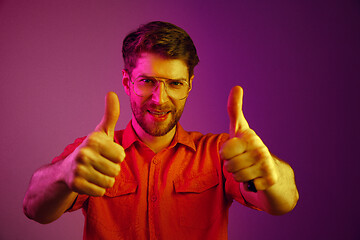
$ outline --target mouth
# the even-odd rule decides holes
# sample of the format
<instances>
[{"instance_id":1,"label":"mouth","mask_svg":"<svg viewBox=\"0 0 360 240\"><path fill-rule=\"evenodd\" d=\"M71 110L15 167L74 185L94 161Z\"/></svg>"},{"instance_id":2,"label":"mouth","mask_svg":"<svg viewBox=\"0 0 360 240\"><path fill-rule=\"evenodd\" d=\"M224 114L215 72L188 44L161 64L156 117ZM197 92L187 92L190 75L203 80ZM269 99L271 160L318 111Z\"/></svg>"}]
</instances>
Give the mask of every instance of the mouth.
<instances>
[{"instance_id":1,"label":"mouth","mask_svg":"<svg viewBox=\"0 0 360 240\"><path fill-rule=\"evenodd\" d=\"M151 110L147 110L148 113L153 117L158 120L165 120L168 115L171 111L159 111Z\"/></svg>"}]
</instances>

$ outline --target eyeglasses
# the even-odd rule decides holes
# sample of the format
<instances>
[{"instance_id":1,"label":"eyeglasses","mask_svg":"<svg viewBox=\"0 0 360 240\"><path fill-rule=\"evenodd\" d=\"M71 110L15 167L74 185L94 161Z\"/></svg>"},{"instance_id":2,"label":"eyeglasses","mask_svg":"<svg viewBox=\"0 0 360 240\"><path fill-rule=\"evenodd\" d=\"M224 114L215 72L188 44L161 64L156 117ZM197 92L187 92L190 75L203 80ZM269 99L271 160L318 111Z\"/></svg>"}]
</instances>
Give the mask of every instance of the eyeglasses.
<instances>
[{"instance_id":1,"label":"eyeglasses","mask_svg":"<svg viewBox=\"0 0 360 240\"><path fill-rule=\"evenodd\" d=\"M164 83L166 93L171 97L175 99L181 100L185 99L188 95L188 94L191 89L189 86L189 84L186 80L180 79L168 79L160 80L154 77L140 77L132 81L130 77L130 81L134 86L133 90L135 94L141 97L146 97L151 95L159 86L161 82Z\"/></svg>"}]
</instances>

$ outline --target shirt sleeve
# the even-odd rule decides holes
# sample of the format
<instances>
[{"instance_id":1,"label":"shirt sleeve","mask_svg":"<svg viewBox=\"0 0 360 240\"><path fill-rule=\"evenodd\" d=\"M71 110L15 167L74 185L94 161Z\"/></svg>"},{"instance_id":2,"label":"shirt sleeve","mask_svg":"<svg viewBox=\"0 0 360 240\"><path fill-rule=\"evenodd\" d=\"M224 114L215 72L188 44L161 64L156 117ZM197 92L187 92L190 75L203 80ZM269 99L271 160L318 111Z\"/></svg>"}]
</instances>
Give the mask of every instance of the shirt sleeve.
<instances>
[{"instance_id":1,"label":"shirt sleeve","mask_svg":"<svg viewBox=\"0 0 360 240\"><path fill-rule=\"evenodd\" d=\"M223 171L226 179L225 186L225 191L227 196L248 207L257 210L262 210L246 200L242 192L240 187L240 183L235 181L231 174L228 173L223 166Z\"/></svg>"},{"instance_id":2,"label":"shirt sleeve","mask_svg":"<svg viewBox=\"0 0 360 240\"><path fill-rule=\"evenodd\" d=\"M226 195L230 200L234 200L250 208L258 210L262 210L261 209L255 206L246 200L242 192L240 187L240 183L236 181L233 177L231 173L227 172L224 165L222 166L222 170L225 180L225 191ZM218 149L221 149L221 147L224 143L226 141L230 138L228 134L221 134L219 142L220 144L220 148Z\"/></svg>"},{"instance_id":3,"label":"shirt sleeve","mask_svg":"<svg viewBox=\"0 0 360 240\"><path fill-rule=\"evenodd\" d=\"M60 161L64 159L68 156L84 141L86 137L81 137L83 138L77 138L73 143L66 146L64 150L60 155L56 157L52 160L52 164L53 164ZM83 207L84 203L86 202L89 197L90 196L79 194L74 201L72 205L67 211L71 212L79 209Z\"/></svg>"}]
</instances>

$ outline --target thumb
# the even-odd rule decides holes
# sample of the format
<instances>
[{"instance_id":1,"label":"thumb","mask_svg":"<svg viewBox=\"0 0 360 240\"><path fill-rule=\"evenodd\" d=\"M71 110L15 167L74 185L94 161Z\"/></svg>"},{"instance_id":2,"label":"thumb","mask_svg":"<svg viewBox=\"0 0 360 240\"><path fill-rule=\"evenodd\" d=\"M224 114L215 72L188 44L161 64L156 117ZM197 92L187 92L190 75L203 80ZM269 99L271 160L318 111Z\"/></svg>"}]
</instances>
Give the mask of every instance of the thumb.
<instances>
[{"instance_id":1,"label":"thumb","mask_svg":"<svg viewBox=\"0 0 360 240\"><path fill-rule=\"evenodd\" d=\"M115 126L116 126L120 113L120 105L118 97L116 93L112 92L108 92L105 99L105 111L102 120L98 126L97 125L96 131L102 131L106 133L107 135L113 139L114 137Z\"/></svg>"},{"instance_id":2,"label":"thumb","mask_svg":"<svg viewBox=\"0 0 360 240\"><path fill-rule=\"evenodd\" d=\"M230 121L229 133L231 138L235 137L242 133L248 129L249 129L249 125L246 120L243 113L242 109L243 101L243 90L240 86L237 86L233 87L229 95L227 108Z\"/></svg>"}]
</instances>

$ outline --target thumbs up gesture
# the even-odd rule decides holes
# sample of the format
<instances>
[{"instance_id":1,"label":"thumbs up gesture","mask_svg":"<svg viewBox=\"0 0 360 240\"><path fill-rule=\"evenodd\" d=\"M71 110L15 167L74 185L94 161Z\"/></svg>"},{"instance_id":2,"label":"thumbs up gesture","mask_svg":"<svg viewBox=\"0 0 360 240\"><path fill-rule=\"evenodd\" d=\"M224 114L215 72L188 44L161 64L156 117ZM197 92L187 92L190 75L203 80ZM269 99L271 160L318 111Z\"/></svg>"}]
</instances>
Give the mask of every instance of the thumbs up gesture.
<instances>
[{"instance_id":1,"label":"thumbs up gesture","mask_svg":"<svg viewBox=\"0 0 360 240\"><path fill-rule=\"evenodd\" d=\"M249 183L251 184L244 184L245 189L253 191L260 190L265 190L276 183L278 178L278 170L275 162L266 146L262 141L250 127L244 116L242 109L243 101L243 89L236 85L231 91L228 100L228 112L230 120L230 127L229 131L230 139L224 143L220 151L221 158L225 160L224 165L226 170L233 175L234 179L239 182Z\"/></svg>"},{"instance_id":2,"label":"thumbs up gesture","mask_svg":"<svg viewBox=\"0 0 360 240\"><path fill-rule=\"evenodd\" d=\"M125 159L125 153L123 147L114 142L114 130L120 114L120 105L117 95L113 92L109 92L106 97L105 112L102 120L92 133L88 135L88 136L78 148L64 160L65 167L63 169L63 174L65 182L72 191L82 194L86 194L92 196L104 196L106 189L114 186L115 178L120 172L120 163Z\"/></svg>"}]
</instances>

